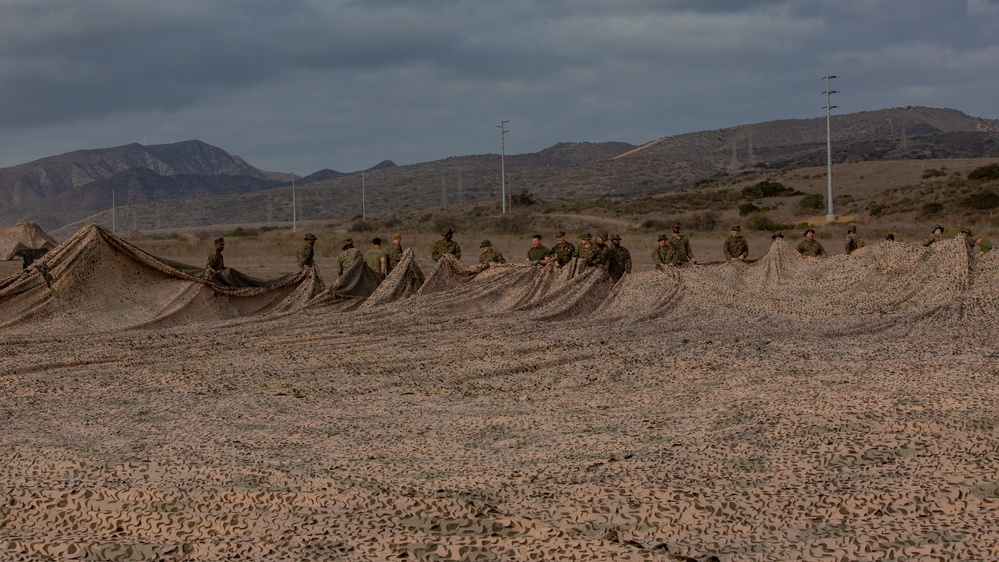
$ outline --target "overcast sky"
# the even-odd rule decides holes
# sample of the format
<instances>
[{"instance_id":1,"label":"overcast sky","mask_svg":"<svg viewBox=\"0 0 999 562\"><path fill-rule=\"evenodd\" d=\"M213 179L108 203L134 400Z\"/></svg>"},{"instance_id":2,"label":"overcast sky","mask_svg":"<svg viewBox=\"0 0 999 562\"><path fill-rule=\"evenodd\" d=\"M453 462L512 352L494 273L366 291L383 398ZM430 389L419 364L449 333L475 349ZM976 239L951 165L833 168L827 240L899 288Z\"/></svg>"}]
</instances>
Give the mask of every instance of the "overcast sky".
<instances>
[{"instance_id":1,"label":"overcast sky","mask_svg":"<svg viewBox=\"0 0 999 562\"><path fill-rule=\"evenodd\" d=\"M659 137L771 120L824 117L823 75L834 74L834 114L910 105L953 108L978 117L999 118L999 0L481 0L279 0L0 0L0 167L76 150L199 139L235 154L261 169L306 175L326 167L350 173L389 159L403 165L458 155L500 153L500 122L507 120L506 154L530 153L563 141L620 141L639 144Z\"/></svg>"}]
</instances>

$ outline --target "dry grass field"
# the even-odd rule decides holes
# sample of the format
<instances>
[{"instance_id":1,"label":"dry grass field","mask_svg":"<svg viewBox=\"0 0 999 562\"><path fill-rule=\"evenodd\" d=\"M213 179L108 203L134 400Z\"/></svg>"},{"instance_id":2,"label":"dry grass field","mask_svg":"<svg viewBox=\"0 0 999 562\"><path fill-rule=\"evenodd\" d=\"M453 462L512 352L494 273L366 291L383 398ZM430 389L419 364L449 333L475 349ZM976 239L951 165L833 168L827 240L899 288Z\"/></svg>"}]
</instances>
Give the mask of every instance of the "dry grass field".
<instances>
[{"instance_id":1,"label":"dry grass field","mask_svg":"<svg viewBox=\"0 0 999 562\"><path fill-rule=\"evenodd\" d=\"M968 255L963 239L951 237L958 222L988 233L995 223L947 203L936 217L907 210L872 218L860 209L874 201L901 209L912 194L860 186L873 174L866 167L846 204L869 246L849 256L841 253L847 221L831 225L795 207L800 197L759 201L775 221L795 224L785 243L772 244L769 231L747 231L753 263L699 265L663 273L652 270L649 254L659 229L650 205L678 205L668 194L637 201L539 202L513 221L475 207L371 219L373 231L353 232L354 222L300 224L297 231L246 224L182 231L120 233L144 252L202 266L215 236L227 234L226 265L268 279L295 271L294 255L305 232L317 233L317 270L332 285L338 242L349 234L365 248L370 237L400 231L434 290L374 307L332 298L297 310L222 321L212 314L232 300L222 291L192 300L205 317L188 314L173 324L115 330L114 319L146 306L171 311L194 284L147 268L107 246L60 257L51 286L0 293L0 455L0 560L712 560L993 560L999 558L999 351L999 253ZM569 274L512 264L472 275L456 264L436 269L428 257L437 223L453 220L467 266L486 237L511 261L522 260L535 230L550 244L555 230L619 230L637 269L615 286L598 271ZM735 208L698 206L656 215L657 221L693 221L715 212L716 227L689 231L697 260L717 263L729 223L746 221ZM794 253L802 222L815 225L830 257L805 260ZM808 170L775 179L811 194L825 185ZM916 164L896 183L943 191ZM14 322L8 304L30 292L42 302ZM948 224L948 239L925 249L919 242L936 221ZM921 163L949 174L959 163ZM701 191L740 190L735 183L697 188ZM888 230L899 232L899 244L879 241Z\"/></svg>"}]
</instances>

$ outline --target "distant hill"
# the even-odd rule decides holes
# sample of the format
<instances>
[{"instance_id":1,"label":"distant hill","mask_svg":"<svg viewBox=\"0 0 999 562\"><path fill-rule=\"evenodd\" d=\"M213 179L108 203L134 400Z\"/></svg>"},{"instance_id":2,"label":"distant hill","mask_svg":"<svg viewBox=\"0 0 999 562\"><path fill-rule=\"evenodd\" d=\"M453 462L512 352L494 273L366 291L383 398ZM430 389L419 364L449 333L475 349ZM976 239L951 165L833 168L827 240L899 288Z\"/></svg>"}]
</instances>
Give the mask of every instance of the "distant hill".
<instances>
[{"instance_id":1,"label":"distant hill","mask_svg":"<svg viewBox=\"0 0 999 562\"><path fill-rule=\"evenodd\" d=\"M264 172L221 150L198 141L147 147L132 145L109 149L79 151L0 170L0 224L31 220L50 230L88 221L109 224L110 192L132 229L195 227L210 224L290 222L291 218L291 174ZM818 117L810 119L780 120L660 138L639 146L619 142L583 143L563 142L535 153L508 155L505 162L509 192L544 197L595 199L674 191L704 179L734 177L824 164L826 159L826 119ZM904 107L832 116L833 161L837 163L950 158L999 158L999 121L972 117L955 110L920 107ZM500 208L500 154L453 156L442 160L399 166L388 160L364 171L364 209L370 214L427 209L462 202L489 201L486 209ZM362 214L361 172L346 173L325 169L296 180L297 217L301 220L343 220Z\"/></svg>"},{"instance_id":2,"label":"distant hill","mask_svg":"<svg viewBox=\"0 0 999 562\"><path fill-rule=\"evenodd\" d=\"M172 144L145 146L134 144L113 148L77 151L34 161L26 164L0 169L0 221L15 222L23 217L38 223L44 228L53 228L75 218L64 214L77 215L109 205L112 188L121 193L123 203L170 198L252 191L265 187L271 187L291 178L290 174L264 172L221 149L196 140ZM187 180L175 179L187 175ZM102 194L106 191L106 202Z\"/></svg>"}]
</instances>

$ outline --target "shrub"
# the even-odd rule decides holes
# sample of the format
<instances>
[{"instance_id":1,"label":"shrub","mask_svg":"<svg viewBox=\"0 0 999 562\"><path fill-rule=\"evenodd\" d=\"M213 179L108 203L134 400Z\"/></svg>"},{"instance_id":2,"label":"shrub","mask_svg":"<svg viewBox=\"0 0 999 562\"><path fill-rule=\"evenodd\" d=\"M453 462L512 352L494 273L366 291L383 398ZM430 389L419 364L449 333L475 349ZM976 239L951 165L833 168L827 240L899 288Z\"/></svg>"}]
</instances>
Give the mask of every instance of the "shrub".
<instances>
[{"instance_id":1,"label":"shrub","mask_svg":"<svg viewBox=\"0 0 999 562\"><path fill-rule=\"evenodd\" d=\"M533 196L528 189L523 189L519 194L515 194L511 196L511 201L513 205L529 206L535 204L535 200Z\"/></svg>"},{"instance_id":2,"label":"shrub","mask_svg":"<svg viewBox=\"0 0 999 562\"><path fill-rule=\"evenodd\" d=\"M799 204L802 209L811 210L820 210L826 207L825 196L821 194L808 194L800 200Z\"/></svg>"},{"instance_id":3,"label":"shrub","mask_svg":"<svg viewBox=\"0 0 999 562\"><path fill-rule=\"evenodd\" d=\"M995 180L999 180L999 164L992 164L976 168L969 172L967 178L970 180L980 181Z\"/></svg>"},{"instance_id":4,"label":"shrub","mask_svg":"<svg viewBox=\"0 0 999 562\"><path fill-rule=\"evenodd\" d=\"M495 219L495 227L497 231L506 234L522 235L527 233L531 225L531 217L527 214L509 214L500 216Z\"/></svg>"},{"instance_id":5,"label":"shrub","mask_svg":"<svg viewBox=\"0 0 999 562\"><path fill-rule=\"evenodd\" d=\"M689 229L694 231L707 232L715 230L719 221L719 215L716 211L708 210L692 213L685 221Z\"/></svg>"},{"instance_id":6,"label":"shrub","mask_svg":"<svg viewBox=\"0 0 999 562\"><path fill-rule=\"evenodd\" d=\"M943 211L944 207L943 203L937 202L928 202L923 205L921 212L923 216L930 216L939 214Z\"/></svg>"},{"instance_id":7,"label":"shrub","mask_svg":"<svg viewBox=\"0 0 999 562\"><path fill-rule=\"evenodd\" d=\"M778 182L762 181L758 183L742 189L741 192L744 197L759 199L768 197L789 196L794 194L795 190L785 186Z\"/></svg>"},{"instance_id":8,"label":"shrub","mask_svg":"<svg viewBox=\"0 0 999 562\"><path fill-rule=\"evenodd\" d=\"M747 226L750 230L775 232L776 231L790 230L793 226L776 222L760 212L749 217L746 223Z\"/></svg>"},{"instance_id":9,"label":"shrub","mask_svg":"<svg viewBox=\"0 0 999 562\"><path fill-rule=\"evenodd\" d=\"M349 228L349 231L358 233L365 232L369 232L373 230L373 226L370 221L359 220L355 220Z\"/></svg>"},{"instance_id":10,"label":"shrub","mask_svg":"<svg viewBox=\"0 0 999 562\"><path fill-rule=\"evenodd\" d=\"M748 215L753 213L760 212L761 208L756 205L752 203L746 203L739 206L739 215L742 216Z\"/></svg>"},{"instance_id":11,"label":"shrub","mask_svg":"<svg viewBox=\"0 0 999 562\"><path fill-rule=\"evenodd\" d=\"M869 213L871 217L877 217L883 215L890 205L884 204L878 204L872 203L869 208Z\"/></svg>"},{"instance_id":12,"label":"shrub","mask_svg":"<svg viewBox=\"0 0 999 562\"><path fill-rule=\"evenodd\" d=\"M258 236L258 231L252 228L246 229L242 227L237 227L231 231L224 233L223 236L233 237Z\"/></svg>"},{"instance_id":13,"label":"shrub","mask_svg":"<svg viewBox=\"0 0 999 562\"><path fill-rule=\"evenodd\" d=\"M999 207L999 194L989 191L983 191L969 195L961 201L961 205L967 208L978 210L989 210Z\"/></svg>"},{"instance_id":14,"label":"shrub","mask_svg":"<svg viewBox=\"0 0 999 562\"><path fill-rule=\"evenodd\" d=\"M937 169L933 168L931 169L927 169L923 171L922 176L923 179L928 179L934 177L938 177L945 176L947 172Z\"/></svg>"}]
</instances>

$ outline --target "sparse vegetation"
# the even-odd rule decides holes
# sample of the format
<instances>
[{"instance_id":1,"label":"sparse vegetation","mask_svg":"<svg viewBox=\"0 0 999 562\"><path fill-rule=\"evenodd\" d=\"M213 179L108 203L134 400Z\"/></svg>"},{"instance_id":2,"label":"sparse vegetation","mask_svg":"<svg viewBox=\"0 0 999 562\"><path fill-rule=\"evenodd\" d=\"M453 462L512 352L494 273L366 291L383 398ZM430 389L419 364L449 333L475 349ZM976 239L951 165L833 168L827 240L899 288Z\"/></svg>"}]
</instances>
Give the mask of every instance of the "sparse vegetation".
<instances>
[{"instance_id":1,"label":"sparse vegetation","mask_svg":"<svg viewBox=\"0 0 999 562\"><path fill-rule=\"evenodd\" d=\"M228 232L223 233L223 236L235 237L258 236L259 232L253 228L249 228L245 229L242 227L236 227L236 228Z\"/></svg>"},{"instance_id":2,"label":"sparse vegetation","mask_svg":"<svg viewBox=\"0 0 999 562\"><path fill-rule=\"evenodd\" d=\"M763 181L745 188L741 191L742 195L747 198L760 199L770 197L785 197L794 195L796 193L794 189L784 186L782 183L770 181Z\"/></svg>"},{"instance_id":3,"label":"sparse vegetation","mask_svg":"<svg viewBox=\"0 0 999 562\"><path fill-rule=\"evenodd\" d=\"M371 222L362 220L355 220L351 225L348 230L351 232L358 233L371 232L374 228Z\"/></svg>"},{"instance_id":4,"label":"sparse vegetation","mask_svg":"<svg viewBox=\"0 0 999 562\"><path fill-rule=\"evenodd\" d=\"M792 225L785 224L776 222L766 215L762 213L758 213L749 217L746 223L747 227L751 230L774 232L792 229Z\"/></svg>"},{"instance_id":5,"label":"sparse vegetation","mask_svg":"<svg viewBox=\"0 0 999 562\"><path fill-rule=\"evenodd\" d=\"M999 195L991 191L983 191L969 195L961 200L961 206L975 210L990 210L999 207Z\"/></svg>"},{"instance_id":6,"label":"sparse vegetation","mask_svg":"<svg viewBox=\"0 0 999 562\"><path fill-rule=\"evenodd\" d=\"M809 194L800 199L799 205L802 209L809 210L820 210L825 208L826 206L825 196L821 194Z\"/></svg>"},{"instance_id":7,"label":"sparse vegetation","mask_svg":"<svg viewBox=\"0 0 999 562\"><path fill-rule=\"evenodd\" d=\"M967 176L968 180L981 181L999 180L999 164L992 164L976 168L969 172Z\"/></svg>"},{"instance_id":8,"label":"sparse vegetation","mask_svg":"<svg viewBox=\"0 0 999 562\"><path fill-rule=\"evenodd\" d=\"M759 212L763 209L753 203L745 203L739 206L739 215L744 216Z\"/></svg>"},{"instance_id":9,"label":"sparse vegetation","mask_svg":"<svg viewBox=\"0 0 999 562\"><path fill-rule=\"evenodd\" d=\"M944 209L944 205L939 202L928 202L923 205L921 209L921 215L924 217L929 217L938 215L942 213Z\"/></svg>"}]
</instances>

